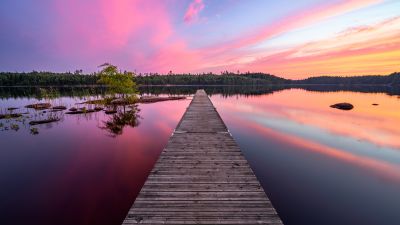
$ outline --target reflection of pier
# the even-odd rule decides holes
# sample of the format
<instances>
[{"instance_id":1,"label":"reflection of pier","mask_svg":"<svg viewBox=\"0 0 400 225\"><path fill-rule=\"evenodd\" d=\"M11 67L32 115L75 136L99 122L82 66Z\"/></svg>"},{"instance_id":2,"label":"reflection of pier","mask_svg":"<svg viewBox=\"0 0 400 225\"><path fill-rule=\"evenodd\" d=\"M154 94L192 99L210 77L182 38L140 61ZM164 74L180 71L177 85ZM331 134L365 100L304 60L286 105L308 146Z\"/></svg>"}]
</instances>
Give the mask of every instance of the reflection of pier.
<instances>
[{"instance_id":1,"label":"reflection of pier","mask_svg":"<svg viewBox=\"0 0 400 225\"><path fill-rule=\"evenodd\" d=\"M204 90L198 90L188 108L158 160L127 216L123 224L135 224L139 223L146 224L281 224L280 219L264 191L228 130Z\"/></svg>"}]
</instances>

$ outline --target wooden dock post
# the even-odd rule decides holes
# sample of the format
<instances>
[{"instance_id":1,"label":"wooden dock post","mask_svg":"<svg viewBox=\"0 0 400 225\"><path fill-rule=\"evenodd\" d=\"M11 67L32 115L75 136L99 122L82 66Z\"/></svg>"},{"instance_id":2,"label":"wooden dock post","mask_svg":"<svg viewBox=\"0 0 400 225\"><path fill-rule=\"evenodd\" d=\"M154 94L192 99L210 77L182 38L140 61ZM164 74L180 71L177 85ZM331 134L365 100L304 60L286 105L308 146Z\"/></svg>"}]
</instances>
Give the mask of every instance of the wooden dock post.
<instances>
[{"instance_id":1,"label":"wooden dock post","mask_svg":"<svg viewBox=\"0 0 400 225\"><path fill-rule=\"evenodd\" d=\"M155 165L137 198L128 213L123 223L124 225L133 224L283 224L246 160L204 90L198 90L188 108Z\"/></svg>"}]
</instances>

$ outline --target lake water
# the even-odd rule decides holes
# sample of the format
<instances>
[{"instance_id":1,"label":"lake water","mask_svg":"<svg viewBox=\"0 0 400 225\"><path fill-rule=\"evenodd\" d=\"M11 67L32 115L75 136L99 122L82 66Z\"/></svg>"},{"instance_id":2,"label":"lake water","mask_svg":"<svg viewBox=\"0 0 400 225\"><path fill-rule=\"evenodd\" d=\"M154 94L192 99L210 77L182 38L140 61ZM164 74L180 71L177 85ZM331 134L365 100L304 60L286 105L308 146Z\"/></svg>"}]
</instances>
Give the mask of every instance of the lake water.
<instances>
[{"instance_id":1,"label":"lake water","mask_svg":"<svg viewBox=\"0 0 400 225\"><path fill-rule=\"evenodd\" d=\"M211 99L246 157L283 221L286 225L307 224L400 224L400 99L397 92L372 88L355 88L357 92L335 87L293 89L277 88L251 88L209 87L205 90L211 94ZM6 88L0 89L0 114L8 113L8 107L19 107L12 112L27 113L20 119L0 119L0 224L61 224L72 225L99 224L116 225L122 222L152 167L189 103L196 88L184 87L164 87L153 89L142 89L143 93L169 94L189 96L186 100L161 102L149 104L139 104L137 109L119 109L119 114L107 115L102 111L76 115L66 115L62 112L37 111L23 107L30 103L43 102L43 90ZM99 95L101 91L90 89L76 88L56 92L48 101L55 105L63 105L70 107L90 106L76 104ZM49 114L61 118L58 122L32 126L27 122L50 117ZM331 103L351 102L355 107L351 112L330 108ZM37 135L30 127L37 127Z\"/></svg>"}]
</instances>

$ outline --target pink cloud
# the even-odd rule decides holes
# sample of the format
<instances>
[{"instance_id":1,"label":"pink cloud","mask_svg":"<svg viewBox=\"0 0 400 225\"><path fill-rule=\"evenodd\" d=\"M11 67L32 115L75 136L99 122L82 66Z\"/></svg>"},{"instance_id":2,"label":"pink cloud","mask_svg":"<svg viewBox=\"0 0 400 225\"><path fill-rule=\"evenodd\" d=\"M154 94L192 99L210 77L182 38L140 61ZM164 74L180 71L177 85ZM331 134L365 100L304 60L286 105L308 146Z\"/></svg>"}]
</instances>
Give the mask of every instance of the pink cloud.
<instances>
[{"instance_id":1,"label":"pink cloud","mask_svg":"<svg viewBox=\"0 0 400 225\"><path fill-rule=\"evenodd\" d=\"M194 0L189 6L189 7L186 12L184 17L184 21L187 23L190 23L194 21L199 18L198 17L199 13L203 10L205 6L202 0Z\"/></svg>"},{"instance_id":2,"label":"pink cloud","mask_svg":"<svg viewBox=\"0 0 400 225\"><path fill-rule=\"evenodd\" d=\"M324 3L307 10L300 11L276 21L251 33L242 36L229 42L222 43L192 51L187 48L181 50L179 56L185 60L181 62L183 71L210 71L217 72L225 70L236 71L262 71L293 78L298 78L329 73L334 73L338 75L352 75L378 73L392 73L396 67L393 61L399 59L396 53L385 56L380 55L393 49L398 48L399 44L396 37L397 33L392 32L397 23L396 19L385 21L379 24L349 29L337 36L319 43L309 43L284 49L277 49L272 52L250 49L254 45L288 32L313 25L322 21L382 2L382 0L341 0L334 3ZM190 56L187 61L186 56ZM364 58L358 56L366 56Z\"/></svg>"},{"instance_id":3,"label":"pink cloud","mask_svg":"<svg viewBox=\"0 0 400 225\"><path fill-rule=\"evenodd\" d=\"M129 0L114 1L110 0L92 0L82 1L76 0L64 1L58 0L53 2L57 17L57 24L63 24L55 29L57 55L72 57L83 64L91 63L92 68L106 61L113 62L118 62L120 67L129 70L137 69L141 72L167 72L171 69L175 72L185 72L233 70L244 70L270 72L282 75L282 67L291 69L294 65L288 62L300 61L300 59L286 59L296 54L309 54L318 50L317 46L312 48L303 46L293 49L282 49L277 53L266 56L261 52L255 52L248 48L260 42L287 32L312 25L323 20L380 2L382 0L342 0L335 3L325 3L316 7L296 13L231 41L197 49L190 48L190 43L196 42L176 33L173 23L173 13L167 1ZM184 23L190 23L197 20L205 6L203 0L193 0L189 6L184 17ZM361 28L355 29L361 32L372 28ZM157 14L157 20L153 16Z\"/></svg>"},{"instance_id":4,"label":"pink cloud","mask_svg":"<svg viewBox=\"0 0 400 225\"><path fill-rule=\"evenodd\" d=\"M243 64L239 67L263 71L267 70L272 73L293 78L298 78L311 76L332 74L339 75L387 74L400 69L399 60L400 62L400 32L396 27L400 26L400 17L396 17L371 25L351 28L332 37L327 39L308 43L302 45L291 47L280 52L263 57L247 64Z\"/></svg>"},{"instance_id":5,"label":"pink cloud","mask_svg":"<svg viewBox=\"0 0 400 225\"><path fill-rule=\"evenodd\" d=\"M293 30L309 26L327 19L337 16L365 7L384 1L382 0L342 0L335 3L323 3L312 8L297 12L293 15L288 16L276 21L271 24L267 24L265 27L261 27L252 33L245 35L219 46L213 46L208 50L221 51L225 51L250 46Z\"/></svg>"},{"instance_id":6,"label":"pink cloud","mask_svg":"<svg viewBox=\"0 0 400 225\"><path fill-rule=\"evenodd\" d=\"M53 7L57 13L57 24L63 25L54 28L55 36L55 43L58 55L75 57L80 59L77 61L96 63L100 64L105 61L116 62L124 69L134 70L135 69L142 69L143 65L148 65L153 64L155 69L158 63L152 57L167 47L174 48L179 44L179 46L185 46L184 41L175 35L168 8L167 1L127 0L120 0L116 1L108 0L90 0L86 1L73 0L69 1L54 1ZM156 70L149 68L149 72ZM157 19L153 16L157 14ZM93 68L97 65L91 65Z\"/></svg>"},{"instance_id":7,"label":"pink cloud","mask_svg":"<svg viewBox=\"0 0 400 225\"><path fill-rule=\"evenodd\" d=\"M105 0L84 2L76 0L66 1L57 1L54 6L59 14L59 19L63 26L57 29L62 44L74 44L71 42L77 42L82 41L86 48L94 48L89 50L108 48L124 47L134 40L143 40L143 36L148 35L151 39L146 39L155 44L159 43L168 38L172 32L172 28L169 21L169 16L164 5L153 1L137 0L133 1L129 0L121 0L117 1ZM158 19L154 19L154 14L157 14Z\"/></svg>"}]
</instances>

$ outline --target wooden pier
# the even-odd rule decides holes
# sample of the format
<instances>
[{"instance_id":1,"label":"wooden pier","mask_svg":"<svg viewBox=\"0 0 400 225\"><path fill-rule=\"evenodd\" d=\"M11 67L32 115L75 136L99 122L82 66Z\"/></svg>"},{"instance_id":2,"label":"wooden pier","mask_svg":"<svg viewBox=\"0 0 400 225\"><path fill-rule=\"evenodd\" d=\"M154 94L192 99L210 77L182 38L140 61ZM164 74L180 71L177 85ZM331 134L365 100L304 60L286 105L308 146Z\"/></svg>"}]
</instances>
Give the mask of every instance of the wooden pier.
<instances>
[{"instance_id":1,"label":"wooden pier","mask_svg":"<svg viewBox=\"0 0 400 225\"><path fill-rule=\"evenodd\" d=\"M283 224L250 167L204 90L198 90L184 115L159 158L128 214L123 224L268 224Z\"/></svg>"}]
</instances>

